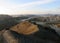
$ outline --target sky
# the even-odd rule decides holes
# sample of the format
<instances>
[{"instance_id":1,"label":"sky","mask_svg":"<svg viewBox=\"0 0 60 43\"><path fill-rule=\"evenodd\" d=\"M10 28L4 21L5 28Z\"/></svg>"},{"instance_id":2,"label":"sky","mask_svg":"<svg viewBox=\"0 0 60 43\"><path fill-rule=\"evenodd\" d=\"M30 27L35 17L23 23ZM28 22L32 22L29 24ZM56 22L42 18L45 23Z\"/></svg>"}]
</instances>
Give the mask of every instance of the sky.
<instances>
[{"instance_id":1,"label":"sky","mask_svg":"<svg viewBox=\"0 0 60 43\"><path fill-rule=\"evenodd\" d=\"M16 14L60 14L60 0L0 0L0 14L11 14L9 15Z\"/></svg>"}]
</instances>

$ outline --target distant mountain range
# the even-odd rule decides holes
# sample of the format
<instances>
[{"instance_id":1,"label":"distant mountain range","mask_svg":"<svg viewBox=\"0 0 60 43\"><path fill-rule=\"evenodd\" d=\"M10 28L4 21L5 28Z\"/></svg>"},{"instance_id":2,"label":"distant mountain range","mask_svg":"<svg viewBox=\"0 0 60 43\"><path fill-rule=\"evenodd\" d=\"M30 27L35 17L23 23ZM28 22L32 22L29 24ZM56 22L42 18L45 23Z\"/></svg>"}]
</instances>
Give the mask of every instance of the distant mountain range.
<instances>
[{"instance_id":1,"label":"distant mountain range","mask_svg":"<svg viewBox=\"0 0 60 43\"><path fill-rule=\"evenodd\" d=\"M10 15L13 17L23 17L23 16L27 17L31 17L38 16L36 17L43 16L56 16L54 15L60 16L60 14L29 14L21 15L23 14L17 15L19 14L15 15Z\"/></svg>"}]
</instances>

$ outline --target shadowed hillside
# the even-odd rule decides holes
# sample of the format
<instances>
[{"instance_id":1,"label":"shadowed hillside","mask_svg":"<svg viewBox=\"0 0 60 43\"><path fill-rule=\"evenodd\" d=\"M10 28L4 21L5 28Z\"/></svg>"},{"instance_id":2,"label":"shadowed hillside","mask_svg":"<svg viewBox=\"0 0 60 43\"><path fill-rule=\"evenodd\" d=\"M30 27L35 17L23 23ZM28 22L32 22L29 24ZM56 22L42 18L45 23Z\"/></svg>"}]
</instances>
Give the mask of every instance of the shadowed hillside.
<instances>
[{"instance_id":1,"label":"shadowed hillside","mask_svg":"<svg viewBox=\"0 0 60 43\"><path fill-rule=\"evenodd\" d=\"M16 41L16 43L60 43L60 37L59 34L57 34L56 30L55 30L52 28L49 25L45 24L43 22L41 23L42 24L38 23L38 24L36 23L37 21L34 21L35 19L33 21L35 22L31 22L32 20L30 21L30 20L27 20L27 21L19 21L21 19L22 20L22 18L20 18L20 17L18 18L19 20L16 19L16 17L13 18L14 17L3 15L1 16L2 19L1 19L0 24L1 26L0 26L0 33L2 33L0 34L0 41L1 43L9 43L9 40L10 40L10 43L11 41L14 42ZM17 41L16 39L18 39L18 42ZM3 30L5 30L3 31ZM9 38L9 37L11 37ZM19 18L20 18L20 19ZM24 20L24 19L23 20ZM19 21L19 22L18 22ZM43 24L42 23L43 23ZM7 32L6 31L7 31ZM12 41L13 40L13 41Z\"/></svg>"},{"instance_id":2,"label":"shadowed hillside","mask_svg":"<svg viewBox=\"0 0 60 43\"><path fill-rule=\"evenodd\" d=\"M0 15L0 30L8 28L18 23L16 21L15 19L12 19L14 18L8 15Z\"/></svg>"}]
</instances>

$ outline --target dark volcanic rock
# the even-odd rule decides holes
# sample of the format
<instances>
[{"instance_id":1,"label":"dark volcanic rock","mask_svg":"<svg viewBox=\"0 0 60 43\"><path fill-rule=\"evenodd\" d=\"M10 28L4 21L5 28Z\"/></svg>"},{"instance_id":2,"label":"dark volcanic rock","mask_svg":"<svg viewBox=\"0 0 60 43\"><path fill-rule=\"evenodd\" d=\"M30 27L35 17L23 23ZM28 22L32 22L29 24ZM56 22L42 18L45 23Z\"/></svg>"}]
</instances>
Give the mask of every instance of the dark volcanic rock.
<instances>
[{"instance_id":1,"label":"dark volcanic rock","mask_svg":"<svg viewBox=\"0 0 60 43\"><path fill-rule=\"evenodd\" d=\"M60 37L56 32L55 30L48 26L46 27L38 25L39 29L40 29L38 33L37 31L34 35L36 37L42 39L53 41L57 43L58 41L60 43Z\"/></svg>"},{"instance_id":2,"label":"dark volcanic rock","mask_svg":"<svg viewBox=\"0 0 60 43\"><path fill-rule=\"evenodd\" d=\"M33 36L31 35L27 36L25 35L19 34L13 31L11 31L13 35L14 36L16 36L14 37L19 39L19 43L55 43L55 42L48 40L41 39Z\"/></svg>"}]
</instances>

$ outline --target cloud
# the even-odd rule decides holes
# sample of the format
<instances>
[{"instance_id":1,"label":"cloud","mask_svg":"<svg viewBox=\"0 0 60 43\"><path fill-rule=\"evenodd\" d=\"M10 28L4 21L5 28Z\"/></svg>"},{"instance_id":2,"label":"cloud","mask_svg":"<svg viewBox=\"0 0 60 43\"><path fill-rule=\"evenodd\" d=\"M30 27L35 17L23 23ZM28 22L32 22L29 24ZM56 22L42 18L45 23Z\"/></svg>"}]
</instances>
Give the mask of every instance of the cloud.
<instances>
[{"instance_id":1,"label":"cloud","mask_svg":"<svg viewBox=\"0 0 60 43\"><path fill-rule=\"evenodd\" d=\"M60 8L54 8L56 9L52 9L48 11L47 12L47 13L54 14L60 14Z\"/></svg>"},{"instance_id":2,"label":"cloud","mask_svg":"<svg viewBox=\"0 0 60 43\"><path fill-rule=\"evenodd\" d=\"M29 2L23 4L15 5L12 4L12 7L15 8L23 8L32 7L33 6L46 4L54 2L56 0L38 0L36 1L31 2L27 3Z\"/></svg>"},{"instance_id":3,"label":"cloud","mask_svg":"<svg viewBox=\"0 0 60 43\"><path fill-rule=\"evenodd\" d=\"M43 12L31 10L29 11L30 10L25 10L25 9L21 11L20 9L25 8L29 8L33 6L40 5L38 6L42 5L54 2L55 1L57 0L39 0L33 1L28 3L28 2L23 4L19 3L19 4L9 2L13 0L0 0L0 13L13 14L19 14L19 13L23 14L21 13L25 14L23 13L27 14L27 12L30 13L34 14L35 13L37 14L44 13L46 12L42 11ZM22 0L20 0L20 1L21 1Z\"/></svg>"},{"instance_id":4,"label":"cloud","mask_svg":"<svg viewBox=\"0 0 60 43\"><path fill-rule=\"evenodd\" d=\"M37 1L30 2L28 3L28 2L23 4L17 4L15 3L13 4L13 3L9 2L10 0L0 0L0 6L6 7L6 8L24 8L24 7L31 7L31 6L42 5L42 4L47 4L52 2L56 0L37 0ZM11 1L12 1L12 0Z\"/></svg>"},{"instance_id":5,"label":"cloud","mask_svg":"<svg viewBox=\"0 0 60 43\"><path fill-rule=\"evenodd\" d=\"M21 4L20 7L27 7L39 5L51 3L52 2L56 0L40 0L38 1L31 2L29 3Z\"/></svg>"}]
</instances>

